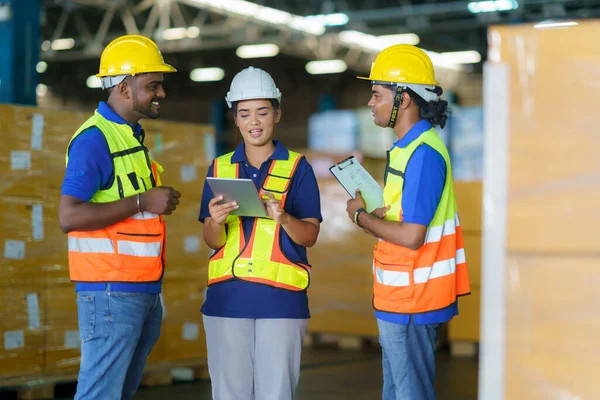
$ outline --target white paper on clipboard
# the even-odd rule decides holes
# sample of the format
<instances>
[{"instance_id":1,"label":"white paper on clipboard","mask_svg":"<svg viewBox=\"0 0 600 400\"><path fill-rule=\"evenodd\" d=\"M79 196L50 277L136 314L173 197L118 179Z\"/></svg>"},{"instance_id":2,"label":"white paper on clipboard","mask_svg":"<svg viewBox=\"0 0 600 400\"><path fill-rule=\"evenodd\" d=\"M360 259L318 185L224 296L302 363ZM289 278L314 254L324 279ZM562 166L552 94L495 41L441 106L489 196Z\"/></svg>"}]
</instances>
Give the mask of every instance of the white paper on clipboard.
<instances>
[{"instance_id":1,"label":"white paper on clipboard","mask_svg":"<svg viewBox=\"0 0 600 400\"><path fill-rule=\"evenodd\" d=\"M378 208L382 208L384 204L383 197L383 190L377 182L363 167L353 155L330 168L331 172L345 189L353 199L355 196L356 189L360 189L363 198L366 204L366 209L369 213Z\"/></svg>"}]
</instances>

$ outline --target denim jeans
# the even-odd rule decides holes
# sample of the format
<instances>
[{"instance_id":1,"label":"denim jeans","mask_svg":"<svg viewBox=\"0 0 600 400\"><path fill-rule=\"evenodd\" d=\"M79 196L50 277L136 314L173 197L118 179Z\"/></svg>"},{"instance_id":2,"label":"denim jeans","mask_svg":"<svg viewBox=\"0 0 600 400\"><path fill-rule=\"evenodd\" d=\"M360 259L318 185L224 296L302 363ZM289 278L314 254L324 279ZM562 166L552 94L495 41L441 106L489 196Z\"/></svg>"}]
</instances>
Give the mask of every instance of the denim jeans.
<instances>
[{"instance_id":1,"label":"denim jeans","mask_svg":"<svg viewBox=\"0 0 600 400\"><path fill-rule=\"evenodd\" d=\"M81 361L75 400L89 400L96 399L109 400L132 399L142 379L146 359L159 337L162 320L162 307L158 294L113 292L108 291L79 291L77 297L79 329L82 342L81 349Z\"/></svg>"},{"instance_id":2,"label":"denim jeans","mask_svg":"<svg viewBox=\"0 0 600 400\"><path fill-rule=\"evenodd\" d=\"M440 324L422 325L415 325L411 317L409 324L404 325L387 322L378 319L379 337L383 352L383 372L384 378L383 393L382 400L435 400L434 382L435 378L435 348Z\"/></svg>"}]
</instances>

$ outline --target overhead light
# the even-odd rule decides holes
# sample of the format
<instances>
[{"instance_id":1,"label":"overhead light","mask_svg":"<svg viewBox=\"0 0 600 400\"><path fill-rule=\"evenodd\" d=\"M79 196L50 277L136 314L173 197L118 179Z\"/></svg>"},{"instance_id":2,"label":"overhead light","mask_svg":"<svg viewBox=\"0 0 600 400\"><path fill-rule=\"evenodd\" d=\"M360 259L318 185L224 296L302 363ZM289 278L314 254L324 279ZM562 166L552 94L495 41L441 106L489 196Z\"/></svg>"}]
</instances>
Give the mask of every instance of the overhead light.
<instances>
[{"instance_id":1,"label":"overhead light","mask_svg":"<svg viewBox=\"0 0 600 400\"><path fill-rule=\"evenodd\" d=\"M578 24L577 22L573 21L555 22L547 21L534 25L535 30L536 29L544 29L563 28L577 26Z\"/></svg>"},{"instance_id":2,"label":"overhead light","mask_svg":"<svg viewBox=\"0 0 600 400\"><path fill-rule=\"evenodd\" d=\"M450 64L475 64L481 62L481 56L479 52L472 50L470 51L444 52L438 54L442 57Z\"/></svg>"},{"instance_id":3,"label":"overhead light","mask_svg":"<svg viewBox=\"0 0 600 400\"><path fill-rule=\"evenodd\" d=\"M36 66L36 71L41 74L45 72L46 71L48 66L46 62L42 61L39 61Z\"/></svg>"},{"instance_id":4,"label":"overhead light","mask_svg":"<svg viewBox=\"0 0 600 400\"><path fill-rule=\"evenodd\" d=\"M162 38L165 40L179 40L183 39L187 37L187 28L181 27L177 28L171 28L164 30L162 34Z\"/></svg>"},{"instance_id":5,"label":"overhead light","mask_svg":"<svg viewBox=\"0 0 600 400\"><path fill-rule=\"evenodd\" d=\"M379 40L385 43L385 48L396 44L403 44L416 45L420 42L420 38L417 34L411 33L406 33L404 34L398 34L386 35L378 36Z\"/></svg>"},{"instance_id":6,"label":"overhead light","mask_svg":"<svg viewBox=\"0 0 600 400\"><path fill-rule=\"evenodd\" d=\"M36 95L39 97L44 97L47 95L48 91L48 87L46 85L39 83L36 87Z\"/></svg>"},{"instance_id":7,"label":"overhead light","mask_svg":"<svg viewBox=\"0 0 600 400\"><path fill-rule=\"evenodd\" d=\"M188 38L197 38L200 34L200 28L196 26L192 26L187 28L187 32L186 33Z\"/></svg>"},{"instance_id":8,"label":"overhead light","mask_svg":"<svg viewBox=\"0 0 600 400\"><path fill-rule=\"evenodd\" d=\"M73 48L75 43L74 39L70 38L65 38L61 39L57 39L52 41L51 46L52 50L58 51L61 50L68 50Z\"/></svg>"},{"instance_id":9,"label":"overhead light","mask_svg":"<svg viewBox=\"0 0 600 400\"><path fill-rule=\"evenodd\" d=\"M46 51L50 50L51 46L51 42L48 40L44 40L41 45L41 49L44 51Z\"/></svg>"},{"instance_id":10,"label":"overhead light","mask_svg":"<svg viewBox=\"0 0 600 400\"><path fill-rule=\"evenodd\" d=\"M318 20L310 20L309 18L292 14L284 11L243 0L188 0L188 1L205 6L215 11L219 11L222 13L233 14L251 18L267 23L277 25L285 25L289 26L293 29L316 35L322 35L325 31L324 23ZM340 17L333 17L332 20L339 22Z\"/></svg>"},{"instance_id":11,"label":"overhead light","mask_svg":"<svg viewBox=\"0 0 600 400\"><path fill-rule=\"evenodd\" d=\"M325 26L342 26L347 24L349 20L348 15L343 13L336 13L332 14L318 15L304 17L309 20L315 20Z\"/></svg>"},{"instance_id":12,"label":"overhead light","mask_svg":"<svg viewBox=\"0 0 600 400\"><path fill-rule=\"evenodd\" d=\"M306 64L305 68L307 72L314 75L319 74L325 74L340 73L346 71L348 65L342 60L321 60L317 61L311 61Z\"/></svg>"},{"instance_id":13,"label":"overhead light","mask_svg":"<svg viewBox=\"0 0 600 400\"><path fill-rule=\"evenodd\" d=\"M95 75L91 75L87 78L86 82L86 86L89 88L100 88L102 87L101 83L101 79L95 76Z\"/></svg>"},{"instance_id":14,"label":"overhead light","mask_svg":"<svg viewBox=\"0 0 600 400\"><path fill-rule=\"evenodd\" d=\"M517 0L484 0L482 1L474 1L469 3L467 7L470 12L475 14L488 12L507 11L517 9L519 5Z\"/></svg>"},{"instance_id":15,"label":"overhead light","mask_svg":"<svg viewBox=\"0 0 600 400\"><path fill-rule=\"evenodd\" d=\"M197 68L191 71L190 75L190 79L195 82L206 82L219 81L223 79L225 74L223 69L216 67L210 68Z\"/></svg>"},{"instance_id":16,"label":"overhead light","mask_svg":"<svg viewBox=\"0 0 600 400\"><path fill-rule=\"evenodd\" d=\"M339 32L339 39L345 44L357 46L373 51L379 52L387 47L397 44L408 44L415 45L420 42L419 36L413 33L399 34L376 36L353 30L346 31Z\"/></svg>"},{"instance_id":17,"label":"overhead light","mask_svg":"<svg viewBox=\"0 0 600 400\"><path fill-rule=\"evenodd\" d=\"M263 58L272 57L276 56L279 52L279 47L275 44L258 44L256 45L244 45L237 48L236 53L237 56L244 59L257 58Z\"/></svg>"}]
</instances>

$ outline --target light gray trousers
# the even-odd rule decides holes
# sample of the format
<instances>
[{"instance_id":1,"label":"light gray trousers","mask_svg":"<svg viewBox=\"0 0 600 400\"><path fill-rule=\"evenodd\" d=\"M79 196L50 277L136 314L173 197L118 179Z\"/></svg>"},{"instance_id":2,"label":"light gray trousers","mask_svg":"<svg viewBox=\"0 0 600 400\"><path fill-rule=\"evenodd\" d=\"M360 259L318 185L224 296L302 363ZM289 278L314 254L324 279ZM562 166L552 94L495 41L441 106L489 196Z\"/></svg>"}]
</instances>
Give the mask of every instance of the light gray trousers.
<instances>
[{"instance_id":1,"label":"light gray trousers","mask_svg":"<svg viewBox=\"0 0 600 400\"><path fill-rule=\"evenodd\" d=\"M203 319L207 342L209 374L211 379L213 400L292 400L299 380L301 355L302 346L308 320L304 319L249 319L212 317L204 315Z\"/></svg>"}]
</instances>

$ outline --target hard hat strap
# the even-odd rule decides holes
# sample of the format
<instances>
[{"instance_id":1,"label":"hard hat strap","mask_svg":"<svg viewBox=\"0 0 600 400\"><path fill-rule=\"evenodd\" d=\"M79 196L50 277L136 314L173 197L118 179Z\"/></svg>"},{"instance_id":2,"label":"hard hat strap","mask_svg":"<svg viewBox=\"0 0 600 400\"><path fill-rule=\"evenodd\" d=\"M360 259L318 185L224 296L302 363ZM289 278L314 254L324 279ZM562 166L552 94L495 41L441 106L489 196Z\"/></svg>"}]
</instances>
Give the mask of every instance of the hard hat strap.
<instances>
[{"instance_id":1,"label":"hard hat strap","mask_svg":"<svg viewBox=\"0 0 600 400\"><path fill-rule=\"evenodd\" d=\"M115 76L110 76L102 77L101 80L102 89L105 90L107 89L115 86L122 82L128 75L119 75Z\"/></svg>"},{"instance_id":2,"label":"hard hat strap","mask_svg":"<svg viewBox=\"0 0 600 400\"><path fill-rule=\"evenodd\" d=\"M404 92L403 88L397 85L396 86L396 90L394 96L394 101L389 123L388 127L393 129L397 121L398 116L398 112L400 105L402 102L402 93Z\"/></svg>"}]
</instances>

